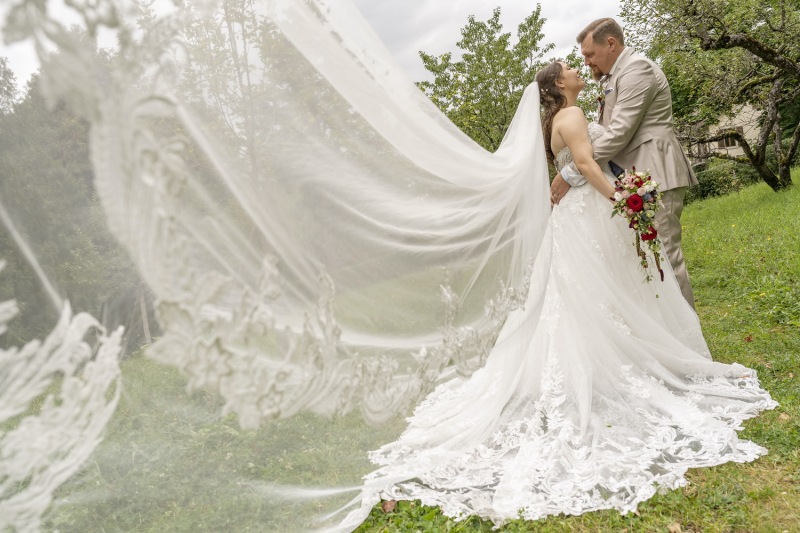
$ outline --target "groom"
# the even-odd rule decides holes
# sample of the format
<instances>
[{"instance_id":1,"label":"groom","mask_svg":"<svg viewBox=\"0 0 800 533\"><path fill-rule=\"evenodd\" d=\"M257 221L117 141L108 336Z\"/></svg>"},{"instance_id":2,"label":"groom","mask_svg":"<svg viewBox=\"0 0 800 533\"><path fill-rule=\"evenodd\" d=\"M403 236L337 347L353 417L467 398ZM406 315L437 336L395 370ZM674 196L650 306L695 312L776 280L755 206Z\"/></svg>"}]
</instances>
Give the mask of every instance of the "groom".
<instances>
[{"instance_id":1,"label":"groom","mask_svg":"<svg viewBox=\"0 0 800 533\"><path fill-rule=\"evenodd\" d=\"M601 18L590 23L577 37L586 65L590 67L594 78L601 83L604 95L599 108L599 121L608 131L593 143L595 160L601 165L608 164L616 176L624 169L649 170L654 179L661 183L663 206L656 214L659 234L666 255L672 266L685 299L694 307L694 299L681 247L681 229L680 218L687 188L698 183L690 164L678 141L673 128L671 94L665 75L655 63L625 47L622 29L613 18ZM551 200L556 204L570 188L584 183L585 179L569 167L564 167L556 176L551 186Z\"/></svg>"}]
</instances>

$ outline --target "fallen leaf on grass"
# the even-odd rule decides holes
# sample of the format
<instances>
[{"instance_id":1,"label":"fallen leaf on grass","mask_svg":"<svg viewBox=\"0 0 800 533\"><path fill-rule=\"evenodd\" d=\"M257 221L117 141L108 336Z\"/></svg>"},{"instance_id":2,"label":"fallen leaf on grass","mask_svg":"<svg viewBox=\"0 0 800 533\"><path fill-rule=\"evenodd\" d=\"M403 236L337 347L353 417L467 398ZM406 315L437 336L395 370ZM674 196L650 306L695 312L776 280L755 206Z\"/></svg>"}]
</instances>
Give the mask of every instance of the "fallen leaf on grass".
<instances>
[{"instance_id":1,"label":"fallen leaf on grass","mask_svg":"<svg viewBox=\"0 0 800 533\"><path fill-rule=\"evenodd\" d=\"M669 533L683 533L681 526L679 523L674 523L670 525L669 524L668 529Z\"/></svg>"},{"instance_id":2,"label":"fallen leaf on grass","mask_svg":"<svg viewBox=\"0 0 800 533\"><path fill-rule=\"evenodd\" d=\"M753 341L753 337L752 334L751 334L744 337L744 341L748 343Z\"/></svg>"},{"instance_id":3,"label":"fallen leaf on grass","mask_svg":"<svg viewBox=\"0 0 800 533\"><path fill-rule=\"evenodd\" d=\"M778 418L779 418L780 421L787 421L791 419L791 416L786 413L781 413Z\"/></svg>"},{"instance_id":4,"label":"fallen leaf on grass","mask_svg":"<svg viewBox=\"0 0 800 533\"><path fill-rule=\"evenodd\" d=\"M396 507L397 503L397 501L393 500L382 501L381 508L384 513L389 513L394 511Z\"/></svg>"}]
</instances>

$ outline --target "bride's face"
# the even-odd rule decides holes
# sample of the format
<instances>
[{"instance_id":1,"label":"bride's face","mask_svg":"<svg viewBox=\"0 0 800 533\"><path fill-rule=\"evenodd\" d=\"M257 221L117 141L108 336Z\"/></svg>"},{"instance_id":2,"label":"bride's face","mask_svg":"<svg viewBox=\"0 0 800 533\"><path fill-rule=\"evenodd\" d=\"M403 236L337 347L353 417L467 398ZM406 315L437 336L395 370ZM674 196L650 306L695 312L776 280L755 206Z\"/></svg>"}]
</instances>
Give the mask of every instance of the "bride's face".
<instances>
[{"instance_id":1,"label":"bride's face","mask_svg":"<svg viewBox=\"0 0 800 533\"><path fill-rule=\"evenodd\" d=\"M562 91L579 93L585 85L585 82L577 69L570 68L566 63L561 62L562 68L561 76L557 82L557 84Z\"/></svg>"}]
</instances>

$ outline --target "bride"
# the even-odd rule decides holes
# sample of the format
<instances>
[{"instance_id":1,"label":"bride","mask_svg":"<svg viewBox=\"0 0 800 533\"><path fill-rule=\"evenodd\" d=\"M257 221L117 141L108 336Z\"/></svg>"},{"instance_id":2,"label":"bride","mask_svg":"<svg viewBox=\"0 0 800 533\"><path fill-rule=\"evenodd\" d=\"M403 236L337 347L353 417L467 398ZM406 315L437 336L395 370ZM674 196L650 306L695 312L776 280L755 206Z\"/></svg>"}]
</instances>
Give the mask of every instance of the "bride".
<instances>
[{"instance_id":1,"label":"bride","mask_svg":"<svg viewBox=\"0 0 800 533\"><path fill-rule=\"evenodd\" d=\"M610 217L613 176L603 172L592 157L591 141L603 133L602 125L588 123L575 103L584 83L577 71L557 60L539 72L536 79L544 109L543 124L548 157L559 169L572 160L591 186L575 187L553 208L524 307L510 314L484 367L467 379L457 378L440 385L418 406L400 438L370 453L370 459L381 467L367 476L362 493L362 506L344 521L356 526L380 499L420 500L457 519L476 514L497 524L520 517L533 520L561 513L574 515L605 508L629 512L659 491L683 486L688 468L751 461L767 452L764 448L736 437L742 421L776 405L760 386L754 371L737 364L712 362L696 314L683 297L667 261L664 281L644 282L632 241L633 233L620 217Z\"/></svg>"}]
</instances>

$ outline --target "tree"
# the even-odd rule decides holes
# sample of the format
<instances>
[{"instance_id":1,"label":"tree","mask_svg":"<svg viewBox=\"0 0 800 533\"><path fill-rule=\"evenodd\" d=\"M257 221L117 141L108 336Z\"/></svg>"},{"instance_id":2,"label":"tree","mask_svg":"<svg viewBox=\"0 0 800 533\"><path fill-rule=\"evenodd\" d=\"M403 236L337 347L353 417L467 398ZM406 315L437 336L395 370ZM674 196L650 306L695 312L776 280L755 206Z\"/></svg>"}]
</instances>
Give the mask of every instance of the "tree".
<instances>
[{"instance_id":1,"label":"tree","mask_svg":"<svg viewBox=\"0 0 800 533\"><path fill-rule=\"evenodd\" d=\"M98 316L102 307L114 306L112 299L131 290L141 288L142 284L130 259L109 233L102 210L93 188L94 177L89 156L89 124L69 111L63 103L50 109L39 90L38 78L34 77L27 87L23 98L6 114L0 114L0 199L12 217L14 226L31 248L45 273L62 297L70 301L74 311L87 311ZM59 314L42 292L42 286L5 227L0 224L0 259L7 260L7 267L0 275L0 300L17 299L21 313L10 325L9 332L0 339L3 344L18 345L51 330Z\"/></svg>"},{"instance_id":2,"label":"tree","mask_svg":"<svg viewBox=\"0 0 800 533\"><path fill-rule=\"evenodd\" d=\"M0 115L10 114L17 99L17 91L15 75L9 66L8 61L6 57L0 57Z\"/></svg>"},{"instance_id":3,"label":"tree","mask_svg":"<svg viewBox=\"0 0 800 533\"><path fill-rule=\"evenodd\" d=\"M682 135L691 146L731 138L740 142L745 155L740 158L711 152L713 157L734 159L751 164L761 178L776 192L791 186L790 167L800 143L800 121L788 125L784 114L795 116L800 89L800 11L795 0L623 0L623 16L627 23L627 33L651 57L661 63L670 80L675 97L675 112ZM761 112L759 136L752 145L735 129L716 132L709 131L720 115L729 114L746 103ZM769 166L767 150L771 146L774 153L775 167Z\"/></svg>"},{"instance_id":4,"label":"tree","mask_svg":"<svg viewBox=\"0 0 800 533\"><path fill-rule=\"evenodd\" d=\"M504 33L500 21L501 8L496 8L488 21L481 22L470 16L467 24L461 31L462 39L456 44L463 52L461 59L455 61L449 52L437 57L421 51L420 56L426 69L434 75L433 81L424 81L417 84L435 104L464 132L488 150L493 151L499 146L515 112L523 91L534 79L536 73L544 64L543 55L555 47L551 44L542 45L542 27L546 19L541 17L541 6L537 5L537 9L519 25L517 30L518 42L511 45L511 33Z\"/></svg>"}]
</instances>

